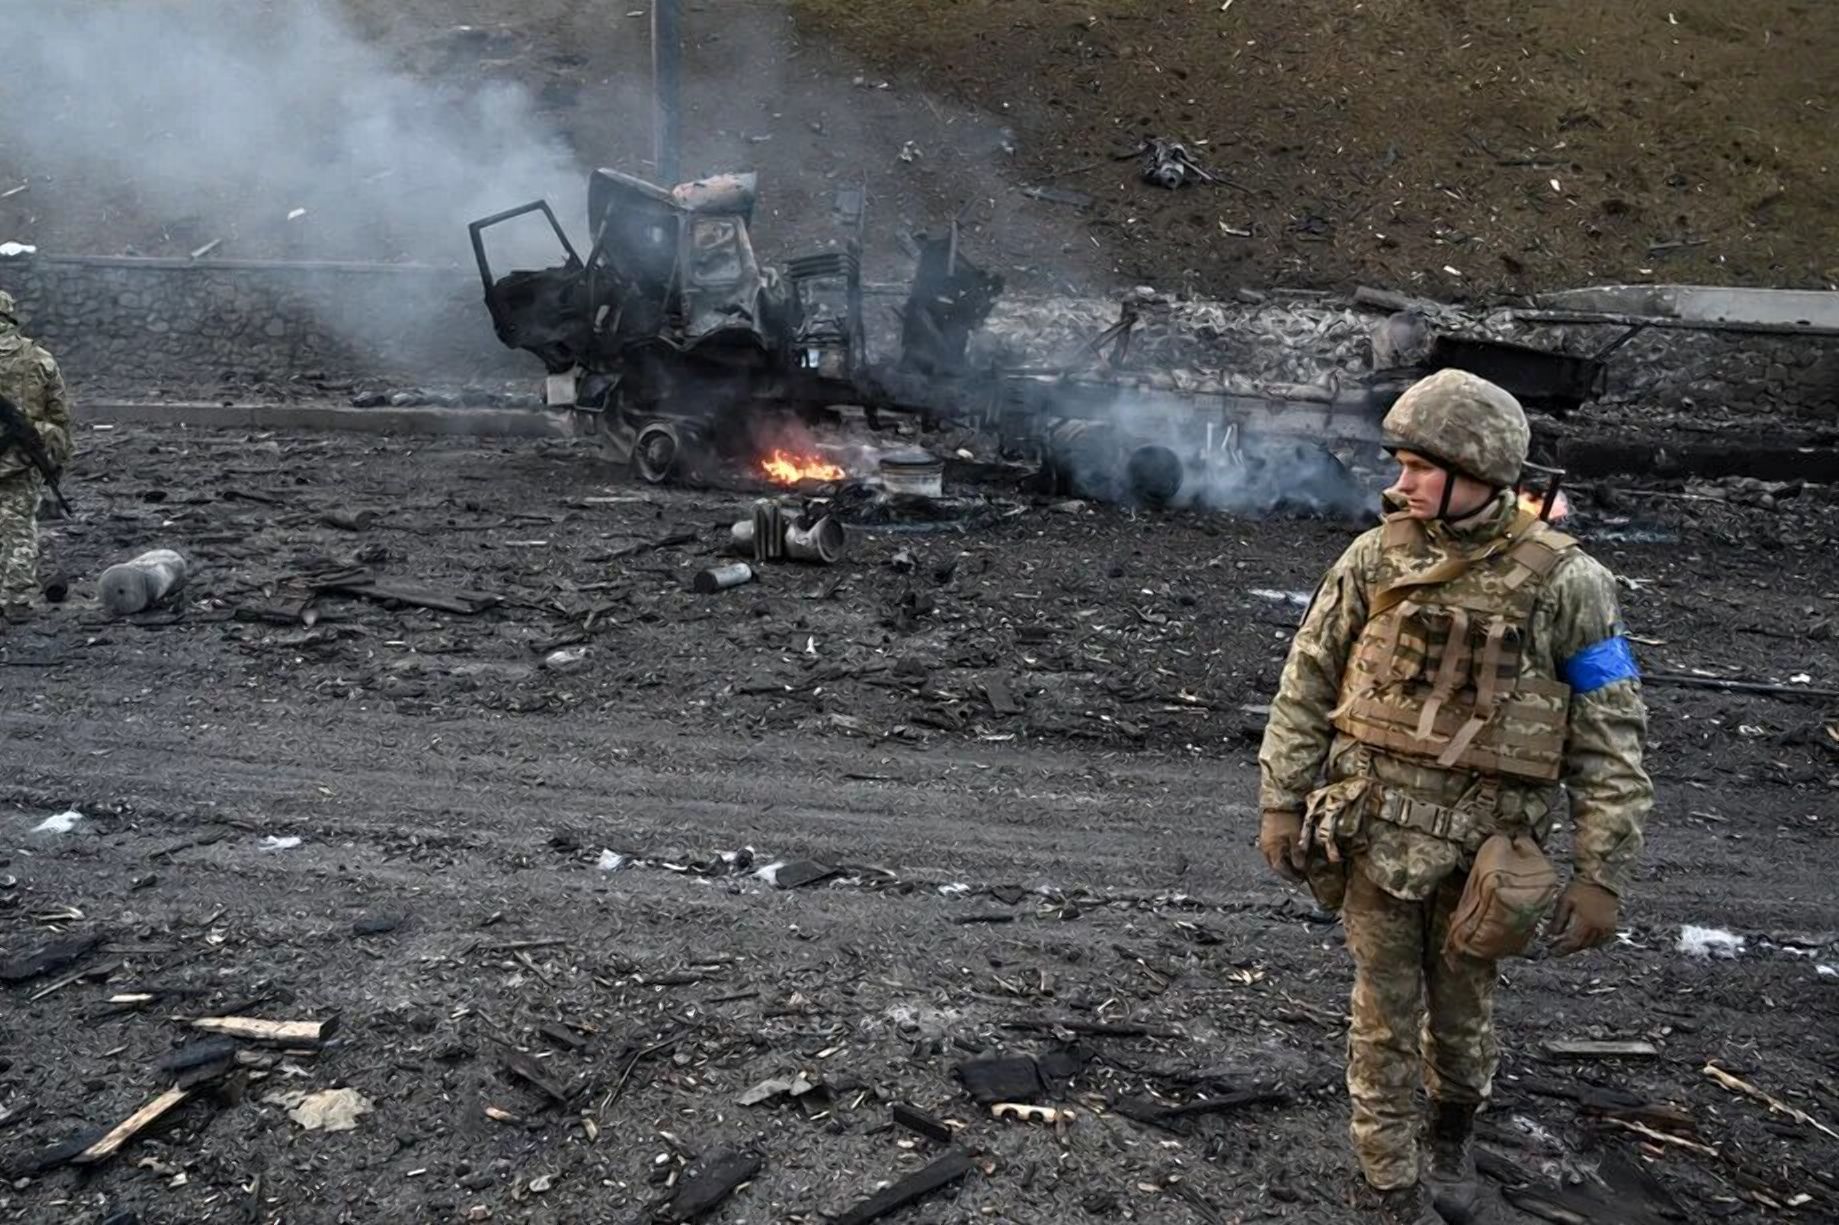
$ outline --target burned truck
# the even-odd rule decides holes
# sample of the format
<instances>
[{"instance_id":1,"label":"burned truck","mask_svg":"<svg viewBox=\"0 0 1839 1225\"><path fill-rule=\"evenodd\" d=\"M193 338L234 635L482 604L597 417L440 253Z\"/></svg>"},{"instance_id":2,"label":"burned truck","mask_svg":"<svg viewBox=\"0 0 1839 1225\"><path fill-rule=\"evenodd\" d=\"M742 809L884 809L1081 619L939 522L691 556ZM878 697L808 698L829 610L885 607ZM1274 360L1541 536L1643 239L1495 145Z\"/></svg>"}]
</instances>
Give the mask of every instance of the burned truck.
<instances>
[{"instance_id":1,"label":"burned truck","mask_svg":"<svg viewBox=\"0 0 1839 1225\"><path fill-rule=\"evenodd\" d=\"M1377 444L1384 411L1413 379L1448 364L1502 380L1531 406L1559 407L1600 391L1603 363L1494 341L1423 334L1430 346L1413 362L1322 385L1258 384L1198 390L1128 368L1123 358L1141 321L1129 297L1116 324L1090 339L1085 358L1110 350L1107 360L1043 366L972 367L967 344L995 307L1003 281L966 258L955 222L943 237L915 236L916 272L898 314L898 343L892 356L872 355L865 323L861 240L866 193L840 190L832 206L834 237L820 249L775 266L761 261L751 240L758 181L752 172L718 176L666 188L605 168L589 177L586 255L573 245L547 202L539 200L471 223L471 240L495 332L505 345L534 353L548 370L547 403L577 411L646 482L700 478L725 465L792 483L806 471L794 463L781 478L774 443L796 419L814 424L837 406L859 406L872 426L888 411L975 427L997 436L1005 456L1035 463L1046 488L1124 503L1200 505L1259 513L1288 509L1358 517L1374 503L1329 449L1334 443ZM486 243L492 228L540 213L559 251L551 267L495 274Z\"/></svg>"},{"instance_id":2,"label":"burned truck","mask_svg":"<svg viewBox=\"0 0 1839 1225\"><path fill-rule=\"evenodd\" d=\"M642 478L652 482L696 474L704 464L759 455L776 423L786 415L811 417L839 403L933 415L951 412L965 389L965 342L996 301L1002 282L963 257L955 228L942 239L919 238L919 272L902 310L902 352L892 364L871 363L864 324L860 249L865 195L859 188L839 191L832 210L837 236L828 247L773 267L757 258L750 233L758 186L753 173L722 175L665 189L616 170L594 171L588 191L588 250L579 254L546 201L533 202L471 223L471 239L494 329L504 345L533 352L547 368L546 402L585 413ZM495 275L487 249L487 231L517 218L541 213L561 250L554 266Z\"/></svg>"}]
</instances>

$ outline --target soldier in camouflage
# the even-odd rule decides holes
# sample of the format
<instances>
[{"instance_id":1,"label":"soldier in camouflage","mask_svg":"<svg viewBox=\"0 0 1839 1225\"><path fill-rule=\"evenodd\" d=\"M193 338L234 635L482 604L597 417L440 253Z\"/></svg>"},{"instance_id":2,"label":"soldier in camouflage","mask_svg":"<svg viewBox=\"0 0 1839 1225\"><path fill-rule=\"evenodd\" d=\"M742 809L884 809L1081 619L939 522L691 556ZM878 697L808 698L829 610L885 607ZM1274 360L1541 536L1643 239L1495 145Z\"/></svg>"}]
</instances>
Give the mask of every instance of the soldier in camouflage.
<instances>
[{"instance_id":1,"label":"soldier in camouflage","mask_svg":"<svg viewBox=\"0 0 1839 1225\"><path fill-rule=\"evenodd\" d=\"M1489 1096L1498 1054L1492 1021L1496 963L1444 952L1444 941L1477 847L1493 832L1528 833L1543 845L1569 796L1574 871L1550 919L1556 953L1573 954L1611 939L1653 794L1642 764L1645 712L1610 573L1520 502L1515 492L1530 440L1525 415L1511 394L1473 375L1447 369L1409 388L1384 419L1385 443L1402 467L1387 501L1403 507L1353 543L1326 575L1292 645L1260 750L1261 850L1275 872L1308 883L1324 906L1341 909L1355 969L1347 1068L1353 1148L1383 1219L1417 1225L1496 1220L1497 1206L1479 1192L1470 1142L1473 1115ZM1420 1084L1429 1099L1428 1143L1421 1144Z\"/></svg>"},{"instance_id":2,"label":"soldier in camouflage","mask_svg":"<svg viewBox=\"0 0 1839 1225\"><path fill-rule=\"evenodd\" d=\"M47 350L21 334L16 303L10 294L0 289L0 392L15 402L36 430L52 464L60 468L68 462L72 449L70 408L64 381L56 361ZM0 446L0 617L21 615L34 606L39 598L37 512L44 483L41 475L18 446Z\"/></svg>"}]
</instances>

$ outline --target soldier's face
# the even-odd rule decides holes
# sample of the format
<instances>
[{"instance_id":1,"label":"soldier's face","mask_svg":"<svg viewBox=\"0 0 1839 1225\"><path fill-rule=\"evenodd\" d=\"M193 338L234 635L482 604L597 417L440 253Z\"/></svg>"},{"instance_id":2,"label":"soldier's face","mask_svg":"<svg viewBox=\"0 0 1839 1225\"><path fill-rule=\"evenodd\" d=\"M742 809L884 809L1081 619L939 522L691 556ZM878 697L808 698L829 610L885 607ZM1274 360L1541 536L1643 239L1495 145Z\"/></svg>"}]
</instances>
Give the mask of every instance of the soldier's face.
<instances>
[{"instance_id":1,"label":"soldier's face","mask_svg":"<svg viewBox=\"0 0 1839 1225\"><path fill-rule=\"evenodd\" d=\"M1387 492L1403 500L1411 517L1427 521L1437 518L1443 503L1445 482L1451 482L1448 518L1459 519L1477 511L1491 499L1493 492L1488 486L1468 476L1449 472L1435 462L1415 452L1401 450L1395 453L1401 469L1398 479Z\"/></svg>"}]
</instances>

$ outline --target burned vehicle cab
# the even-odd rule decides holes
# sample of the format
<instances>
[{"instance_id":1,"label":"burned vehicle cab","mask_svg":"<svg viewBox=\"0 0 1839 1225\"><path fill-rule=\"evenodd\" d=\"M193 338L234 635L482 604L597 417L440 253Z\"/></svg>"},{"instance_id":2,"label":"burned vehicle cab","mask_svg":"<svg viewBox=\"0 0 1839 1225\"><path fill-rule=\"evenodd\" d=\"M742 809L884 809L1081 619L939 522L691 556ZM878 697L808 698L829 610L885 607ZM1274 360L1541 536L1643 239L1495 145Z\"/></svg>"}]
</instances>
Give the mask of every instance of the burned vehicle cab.
<instances>
[{"instance_id":1,"label":"burned vehicle cab","mask_svg":"<svg viewBox=\"0 0 1839 1225\"><path fill-rule=\"evenodd\" d=\"M590 175L587 212L591 239L583 259L571 246L546 203L539 201L471 223L472 242L494 327L502 343L535 353L548 369L547 403L584 410L615 451L630 453L646 479L661 479L690 451L750 433L743 427L761 403L771 401L806 407L861 400L868 362L862 315L859 244L863 195L859 188L838 193L837 220L850 231L834 248L792 260L782 272L760 264L750 235L758 187L753 173L720 175L666 189L619 171L601 169ZM495 276L487 248L488 229L536 211L548 219L558 247L556 264Z\"/></svg>"},{"instance_id":2,"label":"burned vehicle cab","mask_svg":"<svg viewBox=\"0 0 1839 1225\"><path fill-rule=\"evenodd\" d=\"M475 221L469 227L471 242L484 286L485 299L496 335L507 347L525 349L540 358L552 376L574 369L587 358L591 313L583 264L546 201L536 201ZM494 279L484 241L485 230L537 212L545 217L564 258L556 265L538 270L516 270Z\"/></svg>"},{"instance_id":3,"label":"burned vehicle cab","mask_svg":"<svg viewBox=\"0 0 1839 1225\"><path fill-rule=\"evenodd\" d=\"M504 344L534 352L550 372L549 403L600 406L622 381L636 382L625 394L664 401L680 390L670 375L686 358L719 369L758 370L775 366L785 349L782 319L789 305L771 273L760 268L748 233L757 189L753 174L718 176L666 190L621 172L602 169L590 176L588 218L592 241L584 260L575 252L546 202L538 201L471 223L472 242L495 331ZM541 270L515 270L495 277L487 248L486 230L539 210L549 220L560 252L557 264Z\"/></svg>"}]
</instances>

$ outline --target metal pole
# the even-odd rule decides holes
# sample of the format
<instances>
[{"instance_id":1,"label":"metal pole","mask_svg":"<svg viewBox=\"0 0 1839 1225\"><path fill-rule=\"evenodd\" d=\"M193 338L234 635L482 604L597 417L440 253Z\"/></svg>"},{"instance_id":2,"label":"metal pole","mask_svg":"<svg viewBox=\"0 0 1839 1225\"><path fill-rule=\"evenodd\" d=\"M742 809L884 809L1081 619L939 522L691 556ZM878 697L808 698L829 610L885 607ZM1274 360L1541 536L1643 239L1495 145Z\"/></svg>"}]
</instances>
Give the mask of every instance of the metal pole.
<instances>
[{"instance_id":1,"label":"metal pole","mask_svg":"<svg viewBox=\"0 0 1839 1225\"><path fill-rule=\"evenodd\" d=\"M681 87L682 31L680 0L653 0L651 16L654 138L654 159L657 183L667 189L678 182L681 141Z\"/></svg>"}]
</instances>

